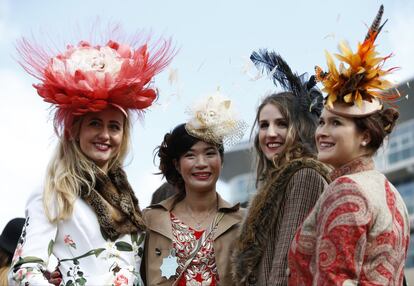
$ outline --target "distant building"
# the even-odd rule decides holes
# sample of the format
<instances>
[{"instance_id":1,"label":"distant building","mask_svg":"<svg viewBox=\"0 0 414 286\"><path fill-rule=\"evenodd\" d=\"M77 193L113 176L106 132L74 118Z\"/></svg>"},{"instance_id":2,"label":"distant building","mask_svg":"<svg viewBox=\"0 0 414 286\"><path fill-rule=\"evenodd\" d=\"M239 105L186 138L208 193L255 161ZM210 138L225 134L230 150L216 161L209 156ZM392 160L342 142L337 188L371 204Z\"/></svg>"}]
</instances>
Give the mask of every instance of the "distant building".
<instances>
[{"instance_id":1,"label":"distant building","mask_svg":"<svg viewBox=\"0 0 414 286\"><path fill-rule=\"evenodd\" d=\"M255 174L251 172L254 168L253 156L250 143L248 142L242 142L224 153L224 166L220 178L223 181L228 184L231 198L230 202L237 202L246 203L251 195L256 191L255 184Z\"/></svg>"},{"instance_id":2,"label":"distant building","mask_svg":"<svg viewBox=\"0 0 414 286\"><path fill-rule=\"evenodd\" d=\"M407 268L414 268L414 180L414 79L402 84L397 87L401 95L401 100L398 105L400 114L398 124L385 145L377 154L375 161L377 168L384 173L387 177L396 187L401 194L407 206L411 219L412 233L410 239L409 253L406 265ZM414 275L411 275L410 282L414 284Z\"/></svg>"},{"instance_id":3,"label":"distant building","mask_svg":"<svg viewBox=\"0 0 414 286\"><path fill-rule=\"evenodd\" d=\"M397 125L389 139L379 151L375 159L376 167L387 176L388 179L394 184L401 194L406 204L411 217L411 225L414 230L414 78L396 87L401 95L399 106L400 117ZM255 174L251 172L254 168L254 163L251 151L251 146L249 142L243 142L226 152L224 158L224 166L221 179L229 184L232 197L232 201L246 202L255 191ZM406 267L412 268L409 272L409 281L414 284L414 234L412 231L411 240Z\"/></svg>"}]
</instances>

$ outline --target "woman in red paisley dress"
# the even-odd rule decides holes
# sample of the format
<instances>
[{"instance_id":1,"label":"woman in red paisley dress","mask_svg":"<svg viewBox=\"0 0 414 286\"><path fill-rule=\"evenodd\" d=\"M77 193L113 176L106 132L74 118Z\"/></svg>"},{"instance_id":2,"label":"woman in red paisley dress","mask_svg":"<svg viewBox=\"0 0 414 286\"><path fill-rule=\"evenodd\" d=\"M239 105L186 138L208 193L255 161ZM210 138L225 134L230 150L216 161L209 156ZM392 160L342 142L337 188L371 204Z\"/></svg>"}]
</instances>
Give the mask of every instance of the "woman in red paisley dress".
<instances>
[{"instance_id":1,"label":"woman in red paisley dress","mask_svg":"<svg viewBox=\"0 0 414 286\"><path fill-rule=\"evenodd\" d=\"M159 168L163 176L178 190L177 194L144 210L144 218L148 226L145 254L145 267L146 285L207 286L225 285L229 286L234 285L231 278L230 258L238 228L244 214L239 205L226 202L216 191L216 184L222 170L224 147L225 143L242 137L244 127L242 122L234 119L231 115L231 102L217 94L198 104L192 112L194 116L185 124L181 124L174 128L172 132L166 134L163 141L156 152L160 160Z\"/></svg>"},{"instance_id":2,"label":"woman in red paisley dress","mask_svg":"<svg viewBox=\"0 0 414 286\"><path fill-rule=\"evenodd\" d=\"M399 193L383 174L375 169L373 157L382 144L385 137L390 134L399 115L394 108L384 108L383 101L396 99L392 93L383 93L384 89L389 87L389 83L382 77L391 71L382 69L384 62L388 57L381 58L375 51L374 42L382 27L380 23L383 8L382 6L364 41L354 55L347 46L342 45L340 59L350 65L347 70L342 64L338 72L328 54L329 73L325 73L317 67L317 76L324 86L324 91L328 93L325 108L322 113L316 135L319 160L334 167L331 177L332 182L319 199L313 210L296 233L289 252L289 285L403 285L403 272L409 241L409 221L407 209Z\"/></svg>"}]
</instances>

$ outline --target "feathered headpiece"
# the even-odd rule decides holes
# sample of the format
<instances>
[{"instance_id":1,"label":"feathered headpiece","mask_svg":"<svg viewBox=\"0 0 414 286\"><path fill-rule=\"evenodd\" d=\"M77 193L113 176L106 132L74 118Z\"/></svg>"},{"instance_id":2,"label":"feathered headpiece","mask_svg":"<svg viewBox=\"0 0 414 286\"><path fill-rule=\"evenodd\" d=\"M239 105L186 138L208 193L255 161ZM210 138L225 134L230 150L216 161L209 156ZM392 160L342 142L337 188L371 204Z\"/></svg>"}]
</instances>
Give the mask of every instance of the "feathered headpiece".
<instances>
[{"instance_id":1,"label":"feathered headpiece","mask_svg":"<svg viewBox=\"0 0 414 286\"><path fill-rule=\"evenodd\" d=\"M247 124L242 120L238 119L231 101L223 96L218 92L205 98L203 98L186 112L191 116L185 126L186 129L189 134L204 141L219 144L223 144L230 146L238 142L242 138L247 127Z\"/></svg>"},{"instance_id":2,"label":"feathered headpiece","mask_svg":"<svg viewBox=\"0 0 414 286\"><path fill-rule=\"evenodd\" d=\"M315 67L316 75L316 79L322 83L324 87L323 90L328 94L326 100L326 108L341 115L355 117L365 116L374 113L382 108L381 101L391 101L398 98L398 94L385 93L384 91L393 85L384 77L392 72L396 68L383 69L384 62L392 55L380 57L375 49L375 41L378 35L387 21L381 25L381 20L384 9L382 4L363 42L358 44L358 50L354 54L346 42L340 43L339 48L341 54L334 54L340 62L338 69L335 65L332 55L326 51L326 56L328 68L328 72L324 72L319 66Z\"/></svg>"},{"instance_id":3,"label":"feathered headpiece","mask_svg":"<svg viewBox=\"0 0 414 286\"><path fill-rule=\"evenodd\" d=\"M97 112L103 110L111 105L119 108L126 114L125 110L136 110L140 111L150 106L157 96L156 88L151 87L150 82L152 78L169 64L174 54L174 50L171 46L171 40L159 40L150 49L147 42L149 38L135 39L134 44L130 45L112 40L108 40L105 45L93 45L86 41L82 41L77 45L68 45L65 52L50 52L24 38L17 43L17 49L21 59L20 63L27 72L42 82L33 85L41 97L47 102L53 104L56 109L54 121L57 130L70 126L74 117L90 112Z\"/></svg>"},{"instance_id":4,"label":"feathered headpiece","mask_svg":"<svg viewBox=\"0 0 414 286\"><path fill-rule=\"evenodd\" d=\"M262 49L257 52L253 52L250 57L252 61L262 72L266 71L272 79L275 85L280 85L285 91L290 92L294 95L297 112L295 115L300 116L307 116L313 113L317 118L320 114L323 107L323 98L321 93L318 88L315 87L316 83L314 75L307 79L306 73L300 76L293 72L289 66L279 54Z\"/></svg>"}]
</instances>

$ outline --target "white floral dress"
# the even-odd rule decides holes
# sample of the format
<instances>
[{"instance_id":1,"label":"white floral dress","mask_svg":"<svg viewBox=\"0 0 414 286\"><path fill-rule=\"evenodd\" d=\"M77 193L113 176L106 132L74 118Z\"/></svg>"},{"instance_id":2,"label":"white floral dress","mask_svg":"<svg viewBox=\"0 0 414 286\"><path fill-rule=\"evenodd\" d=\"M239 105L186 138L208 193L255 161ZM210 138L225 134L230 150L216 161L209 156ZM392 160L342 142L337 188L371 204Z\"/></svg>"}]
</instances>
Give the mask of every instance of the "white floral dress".
<instances>
[{"instance_id":1,"label":"white floral dress","mask_svg":"<svg viewBox=\"0 0 414 286\"><path fill-rule=\"evenodd\" d=\"M136 235L122 235L115 242L107 241L102 237L97 217L91 207L80 198L76 200L72 217L67 220L54 224L50 223L45 215L42 200L42 191L37 191L30 196L26 208L26 222L13 259L11 270L9 274L9 284L30 286L50 285L43 274L46 270L54 271L46 268L52 255L57 259L62 276L62 285L67 286L109 285L118 286L143 285L139 272L143 253L144 241L145 234L141 232Z\"/></svg>"}]
</instances>

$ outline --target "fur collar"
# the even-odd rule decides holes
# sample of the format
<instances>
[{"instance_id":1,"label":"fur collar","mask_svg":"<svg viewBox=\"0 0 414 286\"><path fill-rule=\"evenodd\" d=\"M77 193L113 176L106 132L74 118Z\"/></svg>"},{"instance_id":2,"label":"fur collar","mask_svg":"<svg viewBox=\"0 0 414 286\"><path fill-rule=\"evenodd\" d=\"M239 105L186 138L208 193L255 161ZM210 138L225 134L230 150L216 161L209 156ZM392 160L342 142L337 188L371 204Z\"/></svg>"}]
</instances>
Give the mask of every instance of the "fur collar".
<instances>
[{"instance_id":1,"label":"fur collar","mask_svg":"<svg viewBox=\"0 0 414 286\"><path fill-rule=\"evenodd\" d=\"M233 267L233 276L237 285L247 285L249 276L254 273L263 255L266 246L269 227L275 224L283 197L286 191L286 187L292 175L299 170L303 168L310 168L314 169L324 177L329 182L328 175L329 171L327 167L318 161L310 158L294 159L269 175L271 181L265 184L257 193L251 202L249 206L248 214L240 230L239 236L232 259Z\"/></svg>"},{"instance_id":2,"label":"fur collar","mask_svg":"<svg viewBox=\"0 0 414 286\"><path fill-rule=\"evenodd\" d=\"M89 193L83 187L81 191L81 196L84 201L92 207L96 214L100 225L102 235L106 239L108 238L113 241L123 234L129 234L144 230L145 226L139 206L138 201L127 179L126 172L120 167L116 167L109 171L107 175L99 171L95 172L96 176L96 183L94 188Z\"/></svg>"}]
</instances>

